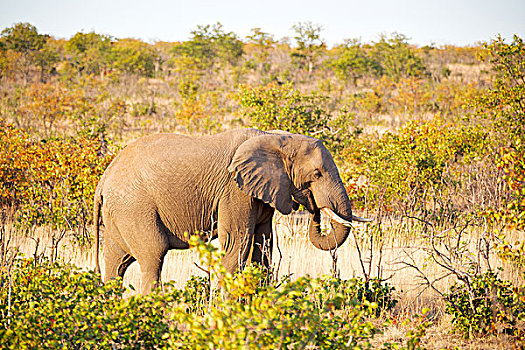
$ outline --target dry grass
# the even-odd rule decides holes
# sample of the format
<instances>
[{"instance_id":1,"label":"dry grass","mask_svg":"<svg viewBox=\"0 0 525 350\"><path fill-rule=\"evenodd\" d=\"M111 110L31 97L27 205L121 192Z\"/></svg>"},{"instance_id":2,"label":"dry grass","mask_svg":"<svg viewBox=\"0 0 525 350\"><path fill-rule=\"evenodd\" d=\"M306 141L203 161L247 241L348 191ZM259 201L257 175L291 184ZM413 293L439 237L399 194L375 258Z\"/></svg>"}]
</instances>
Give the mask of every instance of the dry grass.
<instances>
[{"instance_id":1,"label":"dry grass","mask_svg":"<svg viewBox=\"0 0 525 350\"><path fill-rule=\"evenodd\" d=\"M433 325L427 328L426 335L422 337L420 346L425 349L434 350L448 349L475 350L518 349L512 338L506 335L490 336L476 338L468 340L461 337L460 335L452 333L451 323L448 315L434 321ZM375 337L372 343L375 348L381 348L384 343L402 343L406 338L407 332L415 329L418 323L417 321L413 321L406 324L391 324L383 328L383 333Z\"/></svg>"}]
</instances>

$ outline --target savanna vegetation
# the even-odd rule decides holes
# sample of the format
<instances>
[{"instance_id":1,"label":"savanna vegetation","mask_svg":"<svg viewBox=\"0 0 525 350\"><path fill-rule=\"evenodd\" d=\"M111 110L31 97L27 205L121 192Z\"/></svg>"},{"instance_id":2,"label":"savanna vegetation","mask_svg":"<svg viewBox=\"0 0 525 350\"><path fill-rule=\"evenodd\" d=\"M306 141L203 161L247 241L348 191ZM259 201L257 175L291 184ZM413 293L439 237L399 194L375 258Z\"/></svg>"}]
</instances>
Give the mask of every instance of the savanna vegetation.
<instances>
[{"instance_id":1,"label":"savanna vegetation","mask_svg":"<svg viewBox=\"0 0 525 350\"><path fill-rule=\"evenodd\" d=\"M525 47L521 37L505 40L499 36L469 47L413 45L402 33L385 34L369 44L353 38L330 48L323 42L321 26L307 22L294 25L291 38L278 39L256 27L246 39L226 30L221 24L197 26L185 42L146 42L136 39L119 39L104 34L80 32L68 39L57 39L24 22L1 30L0 42L0 348L265 348L383 348L388 349L525 347ZM232 277L223 271L215 247L194 241L207 277L191 277L181 289L167 282L162 289L148 296L131 295L118 281L102 284L97 274L70 265L60 253L60 242L66 240L77 251L92 250L92 198L99 177L122 146L142 135L161 132L208 134L239 127L283 130L321 138L334 155L356 212L375 218L371 224L355 229L348 243L360 262L354 278L341 278L342 255L332 251L331 277L310 277L283 273L278 263L270 282L256 266ZM416 283L415 298L409 298L392 276L410 271ZM22 256L14 238L23 237L36 241L36 248ZM226 296L219 296L209 283L217 274ZM49 250L38 249L43 229L51 237ZM386 250L400 247L399 254L386 266ZM305 232L299 231L278 235L296 239Z\"/></svg>"}]
</instances>

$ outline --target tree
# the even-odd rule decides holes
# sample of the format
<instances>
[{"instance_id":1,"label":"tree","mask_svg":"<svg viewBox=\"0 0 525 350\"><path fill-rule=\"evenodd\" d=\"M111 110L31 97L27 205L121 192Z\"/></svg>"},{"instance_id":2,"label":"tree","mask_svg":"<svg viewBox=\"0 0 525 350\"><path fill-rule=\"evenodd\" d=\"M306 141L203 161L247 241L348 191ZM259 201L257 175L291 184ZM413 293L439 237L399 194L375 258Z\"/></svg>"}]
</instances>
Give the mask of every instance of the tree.
<instances>
[{"instance_id":1,"label":"tree","mask_svg":"<svg viewBox=\"0 0 525 350\"><path fill-rule=\"evenodd\" d=\"M397 79L404 77L420 77L427 74L423 61L408 44L408 39L405 35L394 32L390 38L385 35L381 35L380 41L374 44L372 48L372 57L381 65L381 74L385 75L392 78Z\"/></svg>"},{"instance_id":2,"label":"tree","mask_svg":"<svg viewBox=\"0 0 525 350\"><path fill-rule=\"evenodd\" d=\"M295 32L297 36L294 36L297 46L291 55L293 60L302 68L306 67L309 77L311 74L318 57L325 48L326 46L323 40L320 36L322 30L322 26L313 24L310 22L300 22L297 24L292 26L292 28Z\"/></svg>"},{"instance_id":3,"label":"tree","mask_svg":"<svg viewBox=\"0 0 525 350\"><path fill-rule=\"evenodd\" d=\"M46 82L48 76L56 72L56 65L61 59L65 55L63 54L64 50L60 42L49 36L46 41L46 45L40 50L38 55L35 58L36 65L40 67L41 82L44 83Z\"/></svg>"},{"instance_id":4,"label":"tree","mask_svg":"<svg viewBox=\"0 0 525 350\"><path fill-rule=\"evenodd\" d=\"M201 69L211 68L215 65L222 65L226 64L235 65L242 56L243 52L243 43L234 32L224 32L222 24L217 23L214 25L198 25L196 30L191 32L192 38L178 46L174 47L173 52L177 55L183 58L191 58L196 65Z\"/></svg>"},{"instance_id":5,"label":"tree","mask_svg":"<svg viewBox=\"0 0 525 350\"><path fill-rule=\"evenodd\" d=\"M153 48L148 44L136 39L120 39L112 47L112 56L113 66L116 68L129 73L136 73L144 75L148 77L153 77L155 70L155 63L157 59L157 56Z\"/></svg>"},{"instance_id":6,"label":"tree","mask_svg":"<svg viewBox=\"0 0 525 350\"><path fill-rule=\"evenodd\" d=\"M355 86L358 79L368 75L376 76L380 74L381 68L378 62L372 58L370 54L363 44L357 39L345 40L345 43L337 48L338 56L330 62L330 66L334 71L339 79L346 81L351 81Z\"/></svg>"},{"instance_id":7,"label":"tree","mask_svg":"<svg viewBox=\"0 0 525 350\"><path fill-rule=\"evenodd\" d=\"M46 54L44 50L46 46L47 41L50 37L47 35L39 34L35 26L28 23L18 23L3 30L0 35L0 44L2 51L15 53L15 57L12 57L12 61L22 72L24 77L24 81L27 82L33 66L39 66L41 73L46 69L49 64L54 63L46 58ZM8 57L8 53L4 53L4 57Z\"/></svg>"},{"instance_id":8,"label":"tree","mask_svg":"<svg viewBox=\"0 0 525 350\"><path fill-rule=\"evenodd\" d=\"M44 47L49 36L39 34L35 26L28 23L18 23L13 26L5 29L1 33L3 48L23 53L29 56L33 55Z\"/></svg>"},{"instance_id":9,"label":"tree","mask_svg":"<svg viewBox=\"0 0 525 350\"><path fill-rule=\"evenodd\" d=\"M252 34L246 37L248 39L248 43L252 45L254 49L253 55L258 66L258 71L267 71L269 66L268 60L270 51L274 46L276 42L272 35L264 32L259 28L251 28Z\"/></svg>"},{"instance_id":10,"label":"tree","mask_svg":"<svg viewBox=\"0 0 525 350\"><path fill-rule=\"evenodd\" d=\"M79 32L67 41L66 49L70 56L69 58L69 62L72 67L80 73L91 74L100 74L110 66L111 48L111 37L93 32L85 33Z\"/></svg>"}]
</instances>

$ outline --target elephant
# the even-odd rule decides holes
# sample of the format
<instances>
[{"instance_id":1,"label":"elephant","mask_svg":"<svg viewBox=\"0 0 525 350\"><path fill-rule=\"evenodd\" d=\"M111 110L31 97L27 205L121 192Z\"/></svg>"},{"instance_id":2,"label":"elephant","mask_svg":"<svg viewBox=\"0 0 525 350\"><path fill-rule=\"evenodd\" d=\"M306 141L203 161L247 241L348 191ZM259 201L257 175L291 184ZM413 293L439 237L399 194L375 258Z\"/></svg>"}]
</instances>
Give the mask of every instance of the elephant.
<instances>
[{"instance_id":1,"label":"elephant","mask_svg":"<svg viewBox=\"0 0 525 350\"><path fill-rule=\"evenodd\" d=\"M223 264L228 271L233 272L244 267L250 261L269 267L271 262L272 240L272 219L275 209L286 216L301 205L311 214L308 230L310 242L320 250L332 250L342 244L348 236L352 221L370 221L353 215L349 198L331 154L320 140L311 137L279 131L266 132L255 129L236 129L214 135L190 136L166 133L142 137L127 146L117 155L104 172L95 190L93 214L95 228L96 262L95 270L100 273L99 256L100 218L105 226L104 253L105 270L103 281L123 275L132 262L137 261L141 271L141 293L148 294L159 282L164 258L169 249L188 249L188 236L198 234L204 239L219 239L220 247L224 253ZM321 210L330 217L332 227L329 234L321 233Z\"/></svg>"}]
</instances>

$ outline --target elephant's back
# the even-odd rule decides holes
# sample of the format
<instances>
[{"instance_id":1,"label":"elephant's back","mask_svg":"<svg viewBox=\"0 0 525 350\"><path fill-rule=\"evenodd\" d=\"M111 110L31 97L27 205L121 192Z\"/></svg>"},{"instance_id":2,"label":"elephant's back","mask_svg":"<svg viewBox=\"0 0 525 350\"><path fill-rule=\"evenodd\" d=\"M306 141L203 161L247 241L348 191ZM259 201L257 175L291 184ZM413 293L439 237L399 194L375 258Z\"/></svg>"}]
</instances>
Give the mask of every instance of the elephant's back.
<instances>
[{"instance_id":1,"label":"elephant's back","mask_svg":"<svg viewBox=\"0 0 525 350\"><path fill-rule=\"evenodd\" d=\"M127 158L140 156L144 154L153 155L174 155L191 158L192 155L215 153L221 152L223 150L234 150L242 143L251 137L258 136L265 133L255 129L236 129L223 132L213 135L191 136L181 134L169 133L164 133L145 136L138 139L130 144L120 153Z\"/></svg>"},{"instance_id":2,"label":"elephant's back","mask_svg":"<svg viewBox=\"0 0 525 350\"><path fill-rule=\"evenodd\" d=\"M153 197L160 197L168 195L177 197L181 195L205 195L199 187L199 184L209 182L211 177L218 184L227 180L228 174L227 168L238 146L249 138L262 134L262 132L254 129L242 129L223 132L215 135L199 136L190 136L168 133L144 136L131 143L120 152L107 169L104 175L104 192L108 192L107 187L114 193L121 193L141 191L150 193ZM171 193L175 187L178 193Z\"/></svg>"}]
</instances>

